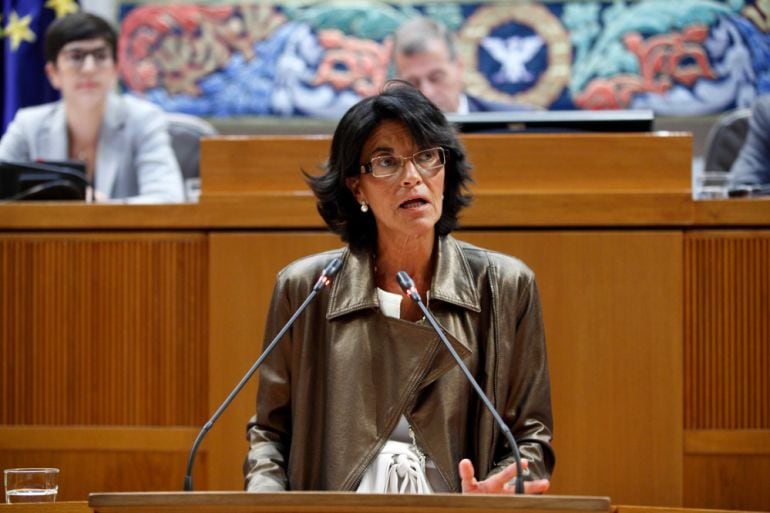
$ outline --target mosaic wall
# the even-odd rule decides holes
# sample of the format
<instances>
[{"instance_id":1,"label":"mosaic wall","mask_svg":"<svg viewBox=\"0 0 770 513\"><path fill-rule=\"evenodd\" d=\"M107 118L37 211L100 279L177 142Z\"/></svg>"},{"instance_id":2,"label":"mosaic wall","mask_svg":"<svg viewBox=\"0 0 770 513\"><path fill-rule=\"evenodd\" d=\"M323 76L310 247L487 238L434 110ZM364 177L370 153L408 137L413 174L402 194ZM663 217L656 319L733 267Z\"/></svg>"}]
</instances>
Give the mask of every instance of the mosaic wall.
<instances>
[{"instance_id":1,"label":"mosaic wall","mask_svg":"<svg viewBox=\"0 0 770 513\"><path fill-rule=\"evenodd\" d=\"M606 109L651 108L659 115L703 115L750 104L758 94L770 93L770 1L656 0L618 2L569 1L535 2L453 2L414 4L379 2L246 2L226 4L122 4L120 8L121 37L120 42L121 76L125 89L146 97L167 109L214 117L252 115L337 117L360 98L375 93L392 74L389 63L392 44L389 35L407 18L423 13L442 22L459 34L469 93L498 102L523 102L551 109Z\"/></svg>"}]
</instances>

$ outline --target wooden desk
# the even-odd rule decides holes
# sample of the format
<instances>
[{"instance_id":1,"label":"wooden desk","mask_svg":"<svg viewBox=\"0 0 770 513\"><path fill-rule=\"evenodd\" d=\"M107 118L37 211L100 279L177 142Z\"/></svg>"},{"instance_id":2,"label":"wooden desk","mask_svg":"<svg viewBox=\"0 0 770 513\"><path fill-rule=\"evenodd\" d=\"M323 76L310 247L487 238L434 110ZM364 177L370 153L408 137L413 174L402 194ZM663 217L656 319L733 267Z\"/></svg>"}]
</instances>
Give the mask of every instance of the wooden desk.
<instances>
[{"instance_id":1,"label":"wooden desk","mask_svg":"<svg viewBox=\"0 0 770 513\"><path fill-rule=\"evenodd\" d=\"M136 494L92 494L89 498L89 504L96 513L275 513L289 511L296 513L423 513L434 511L445 513L488 513L506 511L517 511L521 513L567 513L572 512L595 513L610 513L610 500L604 497L519 496L440 494L423 495L407 494L360 494L353 492L232 493L180 493Z\"/></svg>"},{"instance_id":2,"label":"wooden desk","mask_svg":"<svg viewBox=\"0 0 770 513\"><path fill-rule=\"evenodd\" d=\"M63 502L48 503L11 504L0 503L0 512L7 513L92 513L92 510L86 501L69 501Z\"/></svg>"},{"instance_id":3,"label":"wooden desk","mask_svg":"<svg viewBox=\"0 0 770 513\"><path fill-rule=\"evenodd\" d=\"M644 134L635 136L520 136L495 142L468 138L469 158L476 163L476 201L463 215L459 238L520 257L536 271L544 308L552 380L557 464L552 493L571 495L607 495L624 504L770 510L770 491L763 481L770 471L768 350L770 202L761 200L695 202L690 199L689 136ZM32 204L0 205L0 387L0 466L51 465L62 467L62 498L84 499L90 491L180 490L187 452L197 431L259 354L265 313L276 271L298 256L340 245L322 226L297 168L311 170L329 142L321 138L293 140L280 152L281 138L222 138L203 143L203 191L199 205L135 206ZM238 490L241 485L240 465L246 450L244 425L254 408L255 385L251 383L209 434L196 463L196 490Z\"/></svg>"}]
</instances>

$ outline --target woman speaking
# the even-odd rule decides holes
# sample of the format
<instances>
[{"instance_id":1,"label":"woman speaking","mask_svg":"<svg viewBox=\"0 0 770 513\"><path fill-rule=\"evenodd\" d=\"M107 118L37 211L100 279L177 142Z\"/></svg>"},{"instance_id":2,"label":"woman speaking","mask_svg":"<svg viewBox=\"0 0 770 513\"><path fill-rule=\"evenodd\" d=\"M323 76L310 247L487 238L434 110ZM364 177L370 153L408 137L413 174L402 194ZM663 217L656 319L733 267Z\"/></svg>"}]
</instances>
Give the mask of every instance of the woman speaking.
<instances>
[{"instance_id":1,"label":"woman speaking","mask_svg":"<svg viewBox=\"0 0 770 513\"><path fill-rule=\"evenodd\" d=\"M335 256L344 262L330 290L308 308L261 368L256 413L248 425L250 448L244 467L247 491L324 490L408 493L450 492L512 493L516 468L512 452L494 419L415 304L403 295L395 274L406 270L450 340L514 436L524 459L526 493L542 493L547 489L554 462L549 380L540 304L533 273L518 259L455 240L449 233L457 226L459 211L469 203L470 166L456 134L440 110L409 84L390 82L380 94L360 101L343 116L334 134L324 174L307 178L318 200L318 210L332 231L340 235L347 247L297 260L278 274L264 337L269 341L309 293L320 271Z\"/></svg>"}]
</instances>

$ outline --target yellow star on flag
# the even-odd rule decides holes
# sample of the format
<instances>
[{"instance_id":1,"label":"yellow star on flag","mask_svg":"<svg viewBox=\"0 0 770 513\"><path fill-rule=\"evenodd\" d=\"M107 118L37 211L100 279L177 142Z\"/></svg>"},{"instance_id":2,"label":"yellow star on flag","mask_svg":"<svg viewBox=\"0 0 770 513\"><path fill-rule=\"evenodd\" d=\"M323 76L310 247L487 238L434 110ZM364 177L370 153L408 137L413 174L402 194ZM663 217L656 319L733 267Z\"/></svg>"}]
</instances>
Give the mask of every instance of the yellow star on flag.
<instances>
[{"instance_id":1,"label":"yellow star on flag","mask_svg":"<svg viewBox=\"0 0 770 513\"><path fill-rule=\"evenodd\" d=\"M29 27L32 19L31 15L24 16L23 18L19 19L16 11L11 11L10 18L5 28L5 32L4 37L10 38L12 50L17 50L22 41L33 42L37 39L34 33Z\"/></svg>"},{"instance_id":2,"label":"yellow star on flag","mask_svg":"<svg viewBox=\"0 0 770 513\"><path fill-rule=\"evenodd\" d=\"M45 7L50 8L56 11L56 17L58 18L64 16L68 14L77 12L79 9L79 7L75 0L48 0L45 5Z\"/></svg>"}]
</instances>

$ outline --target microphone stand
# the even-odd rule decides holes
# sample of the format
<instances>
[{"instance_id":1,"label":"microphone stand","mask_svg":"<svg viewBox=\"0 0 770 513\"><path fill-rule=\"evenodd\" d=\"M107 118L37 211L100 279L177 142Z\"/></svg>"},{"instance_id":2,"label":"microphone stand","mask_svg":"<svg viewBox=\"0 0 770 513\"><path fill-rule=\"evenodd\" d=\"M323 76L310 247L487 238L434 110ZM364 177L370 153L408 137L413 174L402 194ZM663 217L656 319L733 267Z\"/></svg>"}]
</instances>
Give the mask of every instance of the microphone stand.
<instances>
[{"instance_id":1,"label":"microphone stand","mask_svg":"<svg viewBox=\"0 0 770 513\"><path fill-rule=\"evenodd\" d=\"M193 491L192 471L195 458L200 444L207 433L264 361L300 315L313 300L321 289L330 283L341 267L343 261L339 258L335 258L324 268L309 295L272 340L260 356L222 403L212 416L204 425L197 436L190 451L184 481L184 491Z\"/></svg>"},{"instance_id":2,"label":"microphone stand","mask_svg":"<svg viewBox=\"0 0 770 513\"><path fill-rule=\"evenodd\" d=\"M524 482L522 474L522 464L518 446L510 430L470 372L445 335L435 318L422 301L412 278L405 271L401 271L396 274L397 281L402 289L418 306L456 362L486 407L492 415L512 449L517 471L517 475L515 479L515 494L524 494Z\"/></svg>"}]
</instances>

